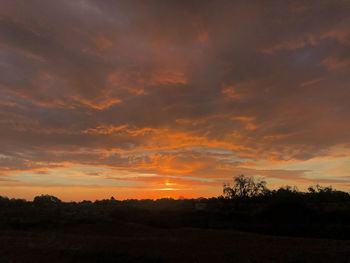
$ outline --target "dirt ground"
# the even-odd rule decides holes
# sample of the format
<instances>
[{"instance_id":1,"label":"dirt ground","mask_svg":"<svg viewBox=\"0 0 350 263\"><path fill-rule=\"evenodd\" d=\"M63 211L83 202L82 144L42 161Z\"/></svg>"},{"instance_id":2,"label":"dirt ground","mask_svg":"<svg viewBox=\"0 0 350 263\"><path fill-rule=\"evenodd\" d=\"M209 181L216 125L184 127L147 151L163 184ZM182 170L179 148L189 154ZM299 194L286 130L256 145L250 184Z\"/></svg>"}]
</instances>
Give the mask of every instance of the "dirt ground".
<instances>
[{"instance_id":1,"label":"dirt ground","mask_svg":"<svg viewBox=\"0 0 350 263\"><path fill-rule=\"evenodd\" d=\"M201 229L193 228L154 228L136 224L114 225L90 225L86 224L77 226L46 230L14 230L4 229L0 230L0 263L16 262L146 262L250 262L350 262L350 241L321 239L281 237L240 232L232 230Z\"/></svg>"}]
</instances>

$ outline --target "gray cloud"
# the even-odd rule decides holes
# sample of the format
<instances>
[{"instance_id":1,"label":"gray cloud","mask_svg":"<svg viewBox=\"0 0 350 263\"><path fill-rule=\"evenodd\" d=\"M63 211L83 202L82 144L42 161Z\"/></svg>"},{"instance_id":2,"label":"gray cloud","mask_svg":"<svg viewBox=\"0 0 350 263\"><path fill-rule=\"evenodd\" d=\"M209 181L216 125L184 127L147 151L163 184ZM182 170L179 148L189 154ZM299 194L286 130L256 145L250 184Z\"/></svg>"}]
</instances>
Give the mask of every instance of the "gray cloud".
<instances>
[{"instance_id":1,"label":"gray cloud","mask_svg":"<svg viewBox=\"0 0 350 263\"><path fill-rule=\"evenodd\" d=\"M339 146L348 147L350 142L349 70L350 66L350 22L347 10L347 1L296 1L290 2L262 1L178 1L174 2L154 1L87 1L3 1L0 16L0 121L1 152L6 158L1 159L2 171L37 169L68 162L90 165L104 165L121 169L155 173L166 175L163 164L154 162L154 156L159 155L159 160L171 158L168 169L174 173L177 165L185 170L199 159L203 165L185 174L201 177L218 177L227 172L217 172L219 166L228 168L227 173L241 173L299 179L304 176L304 172L245 170L222 160L220 155L211 156L206 167L207 148L232 151L232 158L288 160L304 160L332 154L330 148ZM197 159L192 158L195 147L201 149ZM106 158L106 151L116 152Z\"/></svg>"}]
</instances>

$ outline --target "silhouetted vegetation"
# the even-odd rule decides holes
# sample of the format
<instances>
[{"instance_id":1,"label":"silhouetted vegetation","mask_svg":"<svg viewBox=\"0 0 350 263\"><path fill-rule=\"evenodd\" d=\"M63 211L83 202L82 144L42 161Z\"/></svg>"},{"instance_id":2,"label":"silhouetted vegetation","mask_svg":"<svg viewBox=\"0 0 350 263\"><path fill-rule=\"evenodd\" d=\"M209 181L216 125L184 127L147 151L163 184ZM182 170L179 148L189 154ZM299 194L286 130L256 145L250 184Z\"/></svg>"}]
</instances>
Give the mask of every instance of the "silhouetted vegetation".
<instances>
[{"instance_id":1,"label":"silhouetted vegetation","mask_svg":"<svg viewBox=\"0 0 350 263\"><path fill-rule=\"evenodd\" d=\"M255 180L254 177L245 177L244 175L240 175L234 178L234 183L232 187L228 184L228 185L224 184L223 188L223 192L226 197L231 199L238 198L248 198L261 196L265 195L270 192L269 191L266 186L266 181L262 180Z\"/></svg>"},{"instance_id":2,"label":"silhouetted vegetation","mask_svg":"<svg viewBox=\"0 0 350 263\"><path fill-rule=\"evenodd\" d=\"M334 190L331 186L326 187L318 185L309 187L307 192L301 192L295 187L285 186L275 190L269 190L265 181L239 175L234 178L232 185L224 184L223 189L223 196L208 198L173 200L175 199L141 200L117 200L113 197L103 200L75 202L63 202L56 197L48 195L36 196L32 202L21 199L10 199L6 197L0 197L0 228L9 231L26 231L31 233L67 231L80 235L79 229L87 229L95 235L100 235L103 229L113 229L118 225L120 233L132 233L141 227L161 230L182 229L215 229L230 231L239 231L298 237L327 238L346 240L350 237L350 193ZM114 262L148 262L146 258L129 258L114 252L102 252ZM72 255L72 258L98 258L98 251L91 255L87 251L80 255ZM119 261L114 258L125 259ZM63 253L73 253L68 251Z\"/></svg>"},{"instance_id":3,"label":"silhouetted vegetation","mask_svg":"<svg viewBox=\"0 0 350 263\"><path fill-rule=\"evenodd\" d=\"M234 178L232 186L227 184L223 186L223 196L215 198L186 199L182 200L167 199L149 200L129 200L119 201L113 197L103 200L75 202L63 202L54 196L46 195L36 196L32 202L21 199L9 199L5 197L0 197L1 216L0 221L2 225L17 229L61 227L79 224L87 224L132 222L157 227L167 228L186 227L213 228L230 228L247 231L281 235L324 237L346 239L350 237L350 193L335 190L331 187L315 186L310 186L307 192L300 192L297 188L288 186L282 187L276 190L268 190L265 181L241 175Z\"/></svg>"}]
</instances>

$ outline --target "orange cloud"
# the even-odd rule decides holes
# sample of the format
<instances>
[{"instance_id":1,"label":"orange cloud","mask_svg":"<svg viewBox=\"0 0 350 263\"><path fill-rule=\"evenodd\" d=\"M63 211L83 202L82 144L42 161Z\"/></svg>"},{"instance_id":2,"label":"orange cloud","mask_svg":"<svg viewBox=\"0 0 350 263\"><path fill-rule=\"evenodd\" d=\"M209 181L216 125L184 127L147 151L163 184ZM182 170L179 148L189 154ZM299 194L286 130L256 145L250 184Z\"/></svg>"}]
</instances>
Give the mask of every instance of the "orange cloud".
<instances>
[{"instance_id":1,"label":"orange cloud","mask_svg":"<svg viewBox=\"0 0 350 263\"><path fill-rule=\"evenodd\" d=\"M260 2L226 1L213 5L206 2L174 1L160 4L129 1L114 2L88 1L83 5L65 1L52 1L47 5L31 2L3 0L0 12L0 139L0 170L4 193L30 196L42 192L61 195L68 199L108 197L108 192L120 192L120 198L186 195L185 197L221 194L221 183L240 173L252 176L265 176L273 184L294 182L299 185L316 182L332 182L346 186L350 139L349 104L349 17L342 1L296 3L276 2L272 7Z\"/></svg>"}]
</instances>

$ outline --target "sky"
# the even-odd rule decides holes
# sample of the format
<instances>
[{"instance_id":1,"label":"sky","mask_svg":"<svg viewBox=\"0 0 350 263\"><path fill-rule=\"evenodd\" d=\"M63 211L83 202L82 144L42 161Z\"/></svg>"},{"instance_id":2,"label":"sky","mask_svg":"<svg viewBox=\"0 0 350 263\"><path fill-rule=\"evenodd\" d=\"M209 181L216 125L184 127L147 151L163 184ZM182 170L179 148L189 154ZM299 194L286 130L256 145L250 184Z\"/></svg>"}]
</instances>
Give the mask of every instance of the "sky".
<instances>
[{"instance_id":1,"label":"sky","mask_svg":"<svg viewBox=\"0 0 350 263\"><path fill-rule=\"evenodd\" d=\"M0 0L0 195L31 200L37 194L52 194L63 200L95 200L113 196L117 199L142 198L183 197L187 198L217 196L222 195L222 184L241 174L265 179L270 188L294 184L302 190L314 184L331 185L336 189L350 192L350 2L346 0L277 1L204 1L180 1L44 0Z\"/></svg>"}]
</instances>

